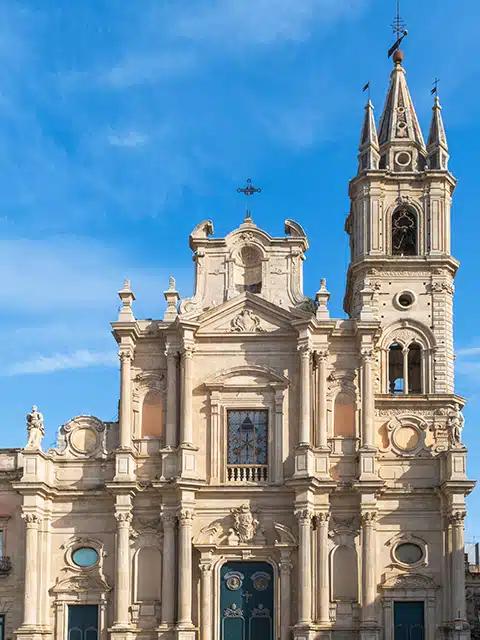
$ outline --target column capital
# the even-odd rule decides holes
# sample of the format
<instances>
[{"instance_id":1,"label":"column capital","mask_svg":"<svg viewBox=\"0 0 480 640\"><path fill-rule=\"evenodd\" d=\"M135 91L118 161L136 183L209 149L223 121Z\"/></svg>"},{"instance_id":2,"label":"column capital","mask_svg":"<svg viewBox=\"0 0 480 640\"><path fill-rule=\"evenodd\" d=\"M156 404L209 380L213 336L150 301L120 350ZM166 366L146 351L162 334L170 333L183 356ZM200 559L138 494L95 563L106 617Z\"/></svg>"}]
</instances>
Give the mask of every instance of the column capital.
<instances>
[{"instance_id":1,"label":"column capital","mask_svg":"<svg viewBox=\"0 0 480 640\"><path fill-rule=\"evenodd\" d=\"M131 510L115 510L114 515L118 523L118 527L129 527L132 520L132 514Z\"/></svg>"},{"instance_id":2,"label":"column capital","mask_svg":"<svg viewBox=\"0 0 480 640\"><path fill-rule=\"evenodd\" d=\"M174 528L177 520L177 517L175 513L171 511L163 511L160 513L160 517L162 521L164 530L165 529L170 528Z\"/></svg>"},{"instance_id":3,"label":"column capital","mask_svg":"<svg viewBox=\"0 0 480 640\"><path fill-rule=\"evenodd\" d=\"M205 575L211 573L213 569L213 563L208 561L202 560L201 560L199 564L200 572L201 570L202 575Z\"/></svg>"},{"instance_id":4,"label":"column capital","mask_svg":"<svg viewBox=\"0 0 480 640\"><path fill-rule=\"evenodd\" d=\"M119 356L121 362L127 362L131 363L133 361L134 357L134 352L133 347L121 347L118 352L118 356Z\"/></svg>"},{"instance_id":5,"label":"column capital","mask_svg":"<svg viewBox=\"0 0 480 640\"><path fill-rule=\"evenodd\" d=\"M305 525L310 524L313 516L313 511L309 508L303 508L295 510L294 514L297 519L299 525Z\"/></svg>"},{"instance_id":6,"label":"column capital","mask_svg":"<svg viewBox=\"0 0 480 640\"><path fill-rule=\"evenodd\" d=\"M324 348L322 349L315 350L315 355L317 362L328 362L329 352L328 348Z\"/></svg>"},{"instance_id":7,"label":"column capital","mask_svg":"<svg viewBox=\"0 0 480 640\"><path fill-rule=\"evenodd\" d=\"M360 354L362 361L363 364L370 363L373 361L374 356L374 352L373 348L362 348Z\"/></svg>"},{"instance_id":8,"label":"column capital","mask_svg":"<svg viewBox=\"0 0 480 640\"><path fill-rule=\"evenodd\" d=\"M448 521L452 526L457 527L463 527L463 523L466 516L467 515L466 510L459 509L449 513L448 516Z\"/></svg>"},{"instance_id":9,"label":"column capital","mask_svg":"<svg viewBox=\"0 0 480 640\"><path fill-rule=\"evenodd\" d=\"M183 360L189 360L193 359L193 355L195 351L195 347L196 346L188 344L190 345L184 345L181 350L180 352Z\"/></svg>"},{"instance_id":10,"label":"column capital","mask_svg":"<svg viewBox=\"0 0 480 640\"><path fill-rule=\"evenodd\" d=\"M301 358L310 358L310 357L312 353L312 349L310 344L301 344L297 346L297 349Z\"/></svg>"},{"instance_id":11,"label":"column capital","mask_svg":"<svg viewBox=\"0 0 480 640\"><path fill-rule=\"evenodd\" d=\"M330 512L328 511L321 511L315 514L315 516L317 524L328 525L330 518Z\"/></svg>"},{"instance_id":12,"label":"column capital","mask_svg":"<svg viewBox=\"0 0 480 640\"><path fill-rule=\"evenodd\" d=\"M293 564L289 561L285 560L281 560L279 564L279 568L281 576L282 575L290 575L293 569Z\"/></svg>"},{"instance_id":13,"label":"column capital","mask_svg":"<svg viewBox=\"0 0 480 640\"><path fill-rule=\"evenodd\" d=\"M37 528L42 520L41 516L35 513L27 512L25 512L21 514L22 519L24 519L26 524L27 529L28 528Z\"/></svg>"},{"instance_id":14,"label":"column capital","mask_svg":"<svg viewBox=\"0 0 480 640\"><path fill-rule=\"evenodd\" d=\"M180 526L190 526L192 525L195 514L193 509L181 508L178 512L178 518Z\"/></svg>"},{"instance_id":15,"label":"column capital","mask_svg":"<svg viewBox=\"0 0 480 640\"><path fill-rule=\"evenodd\" d=\"M369 511L363 511L361 514L361 525L364 527L373 527L377 519L377 512L373 510Z\"/></svg>"},{"instance_id":16,"label":"column capital","mask_svg":"<svg viewBox=\"0 0 480 640\"><path fill-rule=\"evenodd\" d=\"M164 351L164 355L168 358L175 358L178 354L179 351L178 346L167 344Z\"/></svg>"}]
</instances>

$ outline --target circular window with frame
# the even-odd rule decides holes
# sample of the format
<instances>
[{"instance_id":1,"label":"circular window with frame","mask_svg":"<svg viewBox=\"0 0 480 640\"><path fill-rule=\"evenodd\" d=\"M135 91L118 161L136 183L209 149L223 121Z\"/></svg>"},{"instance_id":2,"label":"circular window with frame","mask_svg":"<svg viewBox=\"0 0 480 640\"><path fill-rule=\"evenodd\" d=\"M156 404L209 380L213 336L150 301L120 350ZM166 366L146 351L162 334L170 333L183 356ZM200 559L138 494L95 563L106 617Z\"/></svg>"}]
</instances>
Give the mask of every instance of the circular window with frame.
<instances>
[{"instance_id":1,"label":"circular window with frame","mask_svg":"<svg viewBox=\"0 0 480 640\"><path fill-rule=\"evenodd\" d=\"M72 550L71 555L71 559L73 564L77 567L83 569L87 569L93 567L98 564L99 560L99 554L97 550L92 547L83 546L85 547L77 547Z\"/></svg>"},{"instance_id":2,"label":"circular window with frame","mask_svg":"<svg viewBox=\"0 0 480 640\"><path fill-rule=\"evenodd\" d=\"M408 541L401 541L396 546L393 552L393 555L397 563L405 567L412 567L420 565L425 560L425 550L418 544Z\"/></svg>"},{"instance_id":3,"label":"circular window with frame","mask_svg":"<svg viewBox=\"0 0 480 640\"><path fill-rule=\"evenodd\" d=\"M414 292L409 290L406 290L396 294L393 301L394 305L397 309L405 311L411 309L415 305L416 301L416 296Z\"/></svg>"},{"instance_id":4,"label":"circular window with frame","mask_svg":"<svg viewBox=\"0 0 480 640\"><path fill-rule=\"evenodd\" d=\"M401 151L395 156L395 160L397 164L403 167L407 167L411 162L412 158L411 154L405 151ZM405 123L401 123L399 124L403 124ZM406 124L405 127L406 129Z\"/></svg>"}]
</instances>

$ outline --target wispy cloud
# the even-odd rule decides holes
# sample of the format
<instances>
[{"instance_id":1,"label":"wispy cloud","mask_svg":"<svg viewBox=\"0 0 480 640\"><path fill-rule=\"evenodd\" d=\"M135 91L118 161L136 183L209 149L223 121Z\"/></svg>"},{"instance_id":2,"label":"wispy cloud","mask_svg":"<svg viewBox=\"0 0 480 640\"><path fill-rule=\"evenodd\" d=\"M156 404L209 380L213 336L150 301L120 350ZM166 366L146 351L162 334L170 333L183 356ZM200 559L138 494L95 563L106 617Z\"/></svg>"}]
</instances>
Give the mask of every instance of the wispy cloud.
<instances>
[{"instance_id":1,"label":"wispy cloud","mask_svg":"<svg viewBox=\"0 0 480 640\"><path fill-rule=\"evenodd\" d=\"M116 134L112 133L107 136L108 142L113 146L119 147L134 148L143 146L149 141L149 136L145 134L142 134L136 131L129 131L122 134Z\"/></svg>"},{"instance_id":2,"label":"wispy cloud","mask_svg":"<svg viewBox=\"0 0 480 640\"><path fill-rule=\"evenodd\" d=\"M40 355L25 361L16 363L3 371L3 375L12 376L26 374L46 374L62 370L71 369L78 369L96 366L118 366L118 358L115 351L98 352L94 352L86 350L79 350L69 354L56 354L49 356Z\"/></svg>"},{"instance_id":3,"label":"wispy cloud","mask_svg":"<svg viewBox=\"0 0 480 640\"><path fill-rule=\"evenodd\" d=\"M469 347L467 348L461 348L456 350L456 355L459 357L480 356L480 347Z\"/></svg>"}]
</instances>

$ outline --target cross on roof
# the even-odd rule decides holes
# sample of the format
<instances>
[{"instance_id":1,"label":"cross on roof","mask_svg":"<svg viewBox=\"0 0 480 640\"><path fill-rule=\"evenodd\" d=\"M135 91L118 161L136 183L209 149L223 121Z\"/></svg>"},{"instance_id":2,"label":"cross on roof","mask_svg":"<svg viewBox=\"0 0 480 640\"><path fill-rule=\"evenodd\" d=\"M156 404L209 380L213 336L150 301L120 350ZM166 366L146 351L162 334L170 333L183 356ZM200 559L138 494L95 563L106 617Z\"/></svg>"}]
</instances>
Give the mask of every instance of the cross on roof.
<instances>
[{"instance_id":1,"label":"cross on roof","mask_svg":"<svg viewBox=\"0 0 480 640\"><path fill-rule=\"evenodd\" d=\"M250 177L246 182L246 186L243 188L237 188L237 193L242 193L247 196L251 196L257 193L261 193L261 188L256 188L252 183ZM247 207L246 212L246 221L251 218L251 212Z\"/></svg>"}]
</instances>

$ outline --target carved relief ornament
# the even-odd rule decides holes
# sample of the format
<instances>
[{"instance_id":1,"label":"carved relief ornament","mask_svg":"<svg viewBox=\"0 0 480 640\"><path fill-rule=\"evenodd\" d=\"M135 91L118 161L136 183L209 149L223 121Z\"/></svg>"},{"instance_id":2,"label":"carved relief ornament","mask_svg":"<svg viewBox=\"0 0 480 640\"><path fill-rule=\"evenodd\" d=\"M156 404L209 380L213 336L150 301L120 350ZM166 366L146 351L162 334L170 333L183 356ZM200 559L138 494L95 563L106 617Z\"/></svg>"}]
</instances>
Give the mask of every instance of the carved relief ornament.
<instances>
[{"instance_id":1,"label":"carved relief ornament","mask_svg":"<svg viewBox=\"0 0 480 640\"><path fill-rule=\"evenodd\" d=\"M261 332L265 330L261 326L261 322L260 318L256 315L252 313L252 311L248 309L243 309L237 316L232 319L230 331L233 332Z\"/></svg>"}]
</instances>

